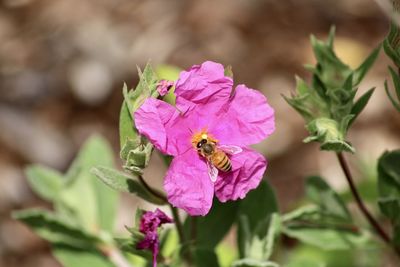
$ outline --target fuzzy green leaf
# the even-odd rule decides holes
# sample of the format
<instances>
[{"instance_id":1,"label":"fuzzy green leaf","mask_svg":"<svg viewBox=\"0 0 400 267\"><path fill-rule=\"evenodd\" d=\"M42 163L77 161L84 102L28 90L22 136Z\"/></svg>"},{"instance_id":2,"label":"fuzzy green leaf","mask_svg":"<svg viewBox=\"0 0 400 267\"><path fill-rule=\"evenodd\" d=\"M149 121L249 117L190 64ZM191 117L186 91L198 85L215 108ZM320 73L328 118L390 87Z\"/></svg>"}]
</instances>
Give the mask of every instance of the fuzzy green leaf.
<instances>
[{"instance_id":1,"label":"fuzzy green leaf","mask_svg":"<svg viewBox=\"0 0 400 267\"><path fill-rule=\"evenodd\" d=\"M133 140L137 140L138 138L138 134L134 127L133 118L132 119L133 114L131 114L126 101L124 100L122 104L120 113L119 122L119 123L120 145L122 150L127 141ZM123 90L124 94L127 94L127 86L125 83L124 86ZM124 159L126 158L121 158Z\"/></svg>"},{"instance_id":2,"label":"fuzzy green leaf","mask_svg":"<svg viewBox=\"0 0 400 267\"><path fill-rule=\"evenodd\" d=\"M102 181L113 189L123 192L128 192L137 195L137 196L154 204L162 205L165 204L163 200L155 196L148 191L135 177L131 177L112 169L106 167L99 166L92 168L91 172L95 175Z\"/></svg>"},{"instance_id":3,"label":"fuzzy green leaf","mask_svg":"<svg viewBox=\"0 0 400 267\"><path fill-rule=\"evenodd\" d=\"M240 257L245 257L246 253L246 245L248 242L248 240L252 240L255 235L258 235L259 239L263 239L266 235L265 231L263 236L262 234L256 232L259 222L269 220L272 214L278 212L278 207L275 195L272 189L268 183L264 179L256 189L251 191L247 194L246 198L240 201L239 213L240 215L238 223L239 224L238 228L237 239ZM245 227L241 225L244 222L246 222L247 226ZM246 216L246 219L241 218Z\"/></svg>"},{"instance_id":4,"label":"fuzzy green leaf","mask_svg":"<svg viewBox=\"0 0 400 267\"><path fill-rule=\"evenodd\" d=\"M196 222L196 227L197 237L196 242L197 246L211 249L215 248L220 241L224 238L231 228L236 218L239 206L239 202L231 202L223 203L219 202L215 197L211 209L207 216L195 218ZM187 236L189 236L191 230L193 217L188 216L185 222L184 227Z\"/></svg>"},{"instance_id":5,"label":"fuzzy green leaf","mask_svg":"<svg viewBox=\"0 0 400 267\"><path fill-rule=\"evenodd\" d=\"M342 199L340 197L321 177L317 176L309 176L306 181L306 193L309 199L311 200L319 206L322 213L325 213L347 221L351 221L351 215Z\"/></svg>"},{"instance_id":6,"label":"fuzzy green leaf","mask_svg":"<svg viewBox=\"0 0 400 267\"><path fill-rule=\"evenodd\" d=\"M396 246L400 249L400 150L393 150L395 151L386 152L379 158L378 163L378 187L379 195L378 204L381 211L385 216L389 218L393 226L393 241Z\"/></svg>"},{"instance_id":7,"label":"fuzzy green leaf","mask_svg":"<svg viewBox=\"0 0 400 267\"><path fill-rule=\"evenodd\" d=\"M386 81L385 82L384 84L386 93L393 105L400 113L400 77L389 65L389 70L391 75L395 90L397 98L397 100L396 101L393 95L391 94Z\"/></svg>"},{"instance_id":8,"label":"fuzzy green leaf","mask_svg":"<svg viewBox=\"0 0 400 267\"><path fill-rule=\"evenodd\" d=\"M365 107L367 104L375 89L375 87L370 89L359 98L354 104L351 110L351 114L355 115L354 116L349 123L349 127L352 124Z\"/></svg>"},{"instance_id":9,"label":"fuzzy green leaf","mask_svg":"<svg viewBox=\"0 0 400 267\"><path fill-rule=\"evenodd\" d=\"M218 267L221 265L219 265L217 256L213 250L201 248L196 248L194 252L194 258L195 266L200 267Z\"/></svg>"},{"instance_id":10,"label":"fuzzy green leaf","mask_svg":"<svg viewBox=\"0 0 400 267\"><path fill-rule=\"evenodd\" d=\"M312 206L305 206L286 214L282 218L283 225L281 229L283 233L304 243L315 246L325 250L346 250L354 248L364 248L371 247L371 238L368 232L365 231L350 222L345 222L341 219L321 211L320 207Z\"/></svg>"},{"instance_id":11,"label":"fuzzy green leaf","mask_svg":"<svg viewBox=\"0 0 400 267\"><path fill-rule=\"evenodd\" d=\"M383 47L385 52L388 57L392 59L393 63L398 67L400 67L400 57L398 44L399 36L399 29L395 22L392 22L390 26L390 30L388 35L385 39L383 43Z\"/></svg>"},{"instance_id":12,"label":"fuzzy green leaf","mask_svg":"<svg viewBox=\"0 0 400 267\"><path fill-rule=\"evenodd\" d=\"M306 143L313 141L317 141L321 143L321 149L324 150L340 152L341 151L345 151L354 153L354 148L347 142L343 140L344 133L340 131L340 125L334 120L326 118L319 118L314 120L307 124L307 128L311 135L302 141Z\"/></svg>"},{"instance_id":13,"label":"fuzzy green leaf","mask_svg":"<svg viewBox=\"0 0 400 267\"><path fill-rule=\"evenodd\" d=\"M279 267L279 266L276 262L258 260L250 258L243 258L245 259L235 260L237 261L233 262L232 267Z\"/></svg>"},{"instance_id":14,"label":"fuzzy green leaf","mask_svg":"<svg viewBox=\"0 0 400 267\"><path fill-rule=\"evenodd\" d=\"M158 79L156 74L148 63L142 73L141 69L138 69L140 80L135 90L128 90L126 84L124 84L123 91L124 100L122 104L120 115L120 143L121 147L120 156L125 162L124 168L137 175L141 175L143 173L143 169L147 166L151 155L153 146L148 140L140 136L134 125L134 113L143 103L148 97L158 97L159 95L158 90L157 92Z\"/></svg>"},{"instance_id":15,"label":"fuzzy green leaf","mask_svg":"<svg viewBox=\"0 0 400 267\"><path fill-rule=\"evenodd\" d=\"M28 181L31 187L38 195L44 199L52 202L58 200L59 193L62 188L63 180L63 176L58 172L52 169L45 167L37 165L33 165L28 167L25 171L26 175L27 175Z\"/></svg>"},{"instance_id":16,"label":"fuzzy green leaf","mask_svg":"<svg viewBox=\"0 0 400 267\"><path fill-rule=\"evenodd\" d=\"M280 230L280 219L278 213L274 213L268 218L258 222L257 226L255 230L255 234L250 242L249 246L245 252L245 257L258 260L268 260L272 254L275 237L279 234Z\"/></svg>"},{"instance_id":17,"label":"fuzzy green leaf","mask_svg":"<svg viewBox=\"0 0 400 267\"><path fill-rule=\"evenodd\" d=\"M136 175L142 175L145 168L149 163L153 149L153 145L145 139L142 143L133 142L135 141L128 140L125 144L121 151L121 156L126 160L123 168L128 171Z\"/></svg>"},{"instance_id":18,"label":"fuzzy green leaf","mask_svg":"<svg viewBox=\"0 0 400 267\"><path fill-rule=\"evenodd\" d=\"M48 241L57 244L63 244L78 248L86 249L87 248L92 248L101 241L96 237L85 231L76 225L70 225L62 218L48 211L39 209L31 209L27 210L17 211L13 213L13 218L21 221L26 224L36 232L39 236Z\"/></svg>"},{"instance_id":19,"label":"fuzzy green leaf","mask_svg":"<svg viewBox=\"0 0 400 267\"><path fill-rule=\"evenodd\" d=\"M60 200L64 206L75 214L76 218L85 229L92 232L96 232L100 229L112 231L114 223L118 198L118 193L110 189L98 180L95 176L90 173L90 170L93 166L100 165L111 167L113 164L113 152L106 140L99 136L92 136L85 143L73 163L71 168L67 173L67 182L60 194Z\"/></svg>"},{"instance_id":20,"label":"fuzzy green leaf","mask_svg":"<svg viewBox=\"0 0 400 267\"><path fill-rule=\"evenodd\" d=\"M54 245L52 252L56 259L65 267L116 267L106 257L96 250L92 249L93 250L82 250L66 246L58 245Z\"/></svg>"},{"instance_id":21,"label":"fuzzy green leaf","mask_svg":"<svg viewBox=\"0 0 400 267\"><path fill-rule=\"evenodd\" d=\"M339 231L328 227L324 229L320 229L315 227L311 228L307 227L296 227L296 228L292 226L291 228L283 228L283 233L304 243L315 246L325 250L350 250L356 248L366 248L371 247L370 242L371 238L368 232L364 232L361 234L354 234L350 232L344 231Z\"/></svg>"},{"instance_id":22,"label":"fuzzy green leaf","mask_svg":"<svg viewBox=\"0 0 400 267\"><path fill-rule=\"evenodd\" d=\"M379 54L380 50L381 47L379 45L378 47L374 49L371 53L365 60L358 68L354 70L353 85L354 86L358 85L361 82L365 75L372 66L374 63L376 59Z\"/></svg>"}]
</instances>

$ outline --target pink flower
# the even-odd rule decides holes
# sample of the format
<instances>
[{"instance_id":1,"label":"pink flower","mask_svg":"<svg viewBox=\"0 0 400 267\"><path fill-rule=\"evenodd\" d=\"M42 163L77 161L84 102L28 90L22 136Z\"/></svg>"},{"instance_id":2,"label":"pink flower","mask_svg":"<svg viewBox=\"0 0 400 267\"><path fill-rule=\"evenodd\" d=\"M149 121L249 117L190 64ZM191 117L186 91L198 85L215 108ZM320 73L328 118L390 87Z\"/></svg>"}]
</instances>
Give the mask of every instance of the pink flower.
<instances>
[{"instance_id":1,"label":"pink flower","mask_svg":"<svg viewBox=\"0 0 400 267\"><path fill-rule=\"evenodd\" d=\"M161 80L158 85L157 88L157 90L161 96L163 96L167 94L171 87L172 88L174 86L174 82L166 80Z\"/></svg>"},{"instance_id":2,"label":"pink flower","mask_svg":"<svg viewBox=\"0 0 400 267\"><path fill-rule=\"evenodd\" d=\"M223 65L208 61L200 65L195 65L188 71L183 71L176 83L176 107L170 105L165 102L152 98L147 99L144 103L135 113L135 123L139 132L150 140L161 152L174 156L173 160L164 180L164 186L170 203L185 210L191 215L206 215L210 210L214 194L222 202L244 198L249 191L257 187L268 164L262 155L248 147L263 140L275 130L274 111L268 104L264 94L240 84L232 91L233 82L231 78L225 76ZM225 157L221 156L221 151L230 160L227 164ZM215 156L217 151L219 155Z\"/></svg>"},{"instance_id":3,"label":"pink flower","mask_svg":"<svg viewBox=\"0 0 400 267\"><path fill-rule=\"evenodd\" d=\"M153 267L157 267L157 256L159 252L159 241L157 229L163 224L167 223L171 223L174 221L165 214L165 213L158 209L154 212L148 211L143 214L140 221L139 231L145 235L144 239L137 244L137 249L147 249L152 251L153 255Z\"/></svg>"}]
</instances>

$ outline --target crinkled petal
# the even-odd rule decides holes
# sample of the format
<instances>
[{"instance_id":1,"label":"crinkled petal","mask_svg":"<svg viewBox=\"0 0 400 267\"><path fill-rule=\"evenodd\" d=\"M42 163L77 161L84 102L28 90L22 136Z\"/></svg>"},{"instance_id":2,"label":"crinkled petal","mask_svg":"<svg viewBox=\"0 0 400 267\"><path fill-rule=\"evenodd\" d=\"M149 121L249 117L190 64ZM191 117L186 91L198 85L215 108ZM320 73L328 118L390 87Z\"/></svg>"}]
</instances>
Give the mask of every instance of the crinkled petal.
<instances>
[{"instance_id":1,"label":"crinkled petal","mask_svg":"<svg viewBox=\"0 0 400 267\"><path fill-rule=\"evenodd\" d=\"M231 200L243 199L250 190L255 189L259 185L267 166L267 161L261 154L251 149L244 148L242 152L234 155L230 155L230 159L232 164L232 170L229 172L220 172L219 176L215 184L215 194L221 202L225 202Z\"/></svg>"},{"instance_id":2,"label":"crinkled petal","mask_svg":"<svg viewBox=\"0 0 400 267\"><path fill-rule=\"evenodd\" d=\"M211 207L214 191L214 187L208 175L206 164L193 149L189 149L187 152L174 158L171 164L164 181L164 188L167 193L168 200L173 206L184 209L189 214L193 216L200 215L206 215L209 211Z\"/></svg>"},{"instance_id":3,"label":"crinkled petal","mask_svg":"<svg viewBox=\"0 0 400 267\"><path fill-rule=\"evenodd\" d=\"M157 149L166 154L175 155L187 150L190 145L189 138L190 132L184 126L179 112L174 107L163 101L152 98L148 98L134 114L135 125L139 132L151 141L151 142Z\"/></svg>"},{"instance_id":4,"label":"crinkled petal","mask_svg":"<svg viewBox=\"0 0 400 267\"><path fill-rule=\"evenodd\" d=\"M149 232L157 232L157 228L166 223L172 223L173 221L172 219L168 217L165 213L157 208L154 212L150 211L146 211L142 216L140 220L140 224L139 228L140 232L145 233L145 234Z\"/></svg>"},{"instance_id":5,"label":"crinkled petal","mask_svg":"<svg viewBox=\"0 0 400 267\"><path fill-rule=\"evenodd\" d=\"M214 122L210 129L217 139L221 141L224 144L234 144L240 146L246 146L258 143L273 133L275 129L274 109L268 104L266 97L261 93L255 90L248 88L244 85L238 85L233 96L230 101L220 113L222 114L220 118Z\"/></svg>"},{"instance_id":6,"label":"crinkled petal","mask_svg":"<svg viewBox=\"0 0 400 267\"><path fill-rule=\"evenodd\" d=\"M184 111L190 106L199 104L204 105L214 102L223 100L223 102L227 102L230 96L232 89L233 81L231 78L224 75L224 68L221 64L210 61L207 61L202 64L193 66L190 70L181 72L180 76L176 83L175 93L176 95L176 105L179 110Z\"/></svg>"}]
</instances>

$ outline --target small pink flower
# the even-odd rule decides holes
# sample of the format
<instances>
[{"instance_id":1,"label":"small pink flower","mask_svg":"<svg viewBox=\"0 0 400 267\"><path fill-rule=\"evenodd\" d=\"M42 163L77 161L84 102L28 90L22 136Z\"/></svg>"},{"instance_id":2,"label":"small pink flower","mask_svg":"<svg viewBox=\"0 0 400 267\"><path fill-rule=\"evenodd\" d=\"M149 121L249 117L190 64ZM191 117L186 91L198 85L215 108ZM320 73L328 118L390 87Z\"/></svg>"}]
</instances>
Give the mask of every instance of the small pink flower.
<instances>
[{"instance_id":1,"label":"small pink flower","mask_svg":"<svg viewBox=\"0 0 400 267\"><path fill-rule=\"evenodd\" d=\"M264 94L240 84L232 92L233 80L225 76L223 65L208 61L200 65L195 65L188 71L183 71L176 83L176 107L170 105L163 101L152 98L147 99L144 103L135 113L135 123L139 132L150 140L161 152L174 156L173 160L164 180L164 186L170 203L185 210L191 215L206 215L210 210L214 194L222 202L244 198L249 191L257 187L268 164L262 155L247 147L263 140L275 131L274 111L268 104ZM214 168L217 164L208 157L199 153L199 147L204 137L214 145L214 151L223 151L230 161L231 166L225 165L225 170Z\"/></svg>"},{"instance_id":2,"label":"small pink flower","mask_svg":"<svg viewBox=\"0 0 400 267\"><path fill-rule=\"evenodd\" d=\"M157 90L161 96L163 96L167 94L171 87L172 88L174 86L174 82L172 81L165 80L161 80L158 85L157 88Z\"/></svg>"},{"instance_id":3,"label":"small pink flower","mask_svg":"<svg viewBox=\"0 0 400 267\"><path fill-rule=\"evenodd\" d=\"M165 214L165 213L158 209L154 212L148 211L143 214L140 221L139 231L145 235L144 239L137 244L137 249L147 249L152 251L153 255L153 267L157 267L157 256L159 252L159 247L160 243L157 230L163 224L167 223L171 223L174 221Z\"/></svg>"}]
</instances>

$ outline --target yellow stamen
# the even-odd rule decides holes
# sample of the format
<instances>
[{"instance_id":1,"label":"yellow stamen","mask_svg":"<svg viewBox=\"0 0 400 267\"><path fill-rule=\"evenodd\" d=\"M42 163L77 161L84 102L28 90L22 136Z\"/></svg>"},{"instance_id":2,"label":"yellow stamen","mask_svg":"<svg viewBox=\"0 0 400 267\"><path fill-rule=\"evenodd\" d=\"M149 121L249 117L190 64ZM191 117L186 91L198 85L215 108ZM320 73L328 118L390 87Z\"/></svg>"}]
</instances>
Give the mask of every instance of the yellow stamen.
<instances>
[{"instance_id":1,"label":"yellow stamen","mask_svg":"<svg viewBox=\"0 0 400 267\"><path fill-rule=\"evenodd\" d=\"M197 145L202 139L206 139L209 141L216 143L219 141L212 136L212 135L207 132L207 128L206 127L199 131L197 131L192 135L191 142L194 148L197 149Z\"/></svg>"}]
</instances>

